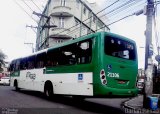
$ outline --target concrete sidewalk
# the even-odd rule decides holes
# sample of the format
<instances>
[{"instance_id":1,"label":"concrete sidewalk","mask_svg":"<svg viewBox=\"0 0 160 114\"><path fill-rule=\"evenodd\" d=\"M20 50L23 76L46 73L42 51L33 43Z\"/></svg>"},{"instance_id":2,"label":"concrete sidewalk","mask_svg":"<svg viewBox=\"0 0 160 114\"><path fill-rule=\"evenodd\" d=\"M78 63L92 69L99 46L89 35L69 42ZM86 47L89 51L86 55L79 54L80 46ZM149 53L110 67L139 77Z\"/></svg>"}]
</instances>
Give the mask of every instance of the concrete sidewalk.
<instances>
[{"instance_id":1,"label":"concrete sidewalk","mask_svg":"<svg viewBox=\"0 0 160 114\"><path fill-rule=\"evenodd\" d=\"M143 95L139 95L139 96L133 98L125 102L124 101L124 106L132 109L136 109L143 108Z\"/></svg>"},{"instance_id":2,"label":"concrete sidewalk","mask_svg":"<svg viewBox=\"0 0 160 114\"><path fill-rule=\"evenodd\" d=\"M131 113L129 114L134 113L132 114L136 113L139 113L144 114L142 113L147 114L160 114L160 109L154 111L150 109L147 109L143 108L143 95L139 95L139 96L133 98L123 103L124 109L125 109L125 113Z\"/></svg>"}]
</instances>

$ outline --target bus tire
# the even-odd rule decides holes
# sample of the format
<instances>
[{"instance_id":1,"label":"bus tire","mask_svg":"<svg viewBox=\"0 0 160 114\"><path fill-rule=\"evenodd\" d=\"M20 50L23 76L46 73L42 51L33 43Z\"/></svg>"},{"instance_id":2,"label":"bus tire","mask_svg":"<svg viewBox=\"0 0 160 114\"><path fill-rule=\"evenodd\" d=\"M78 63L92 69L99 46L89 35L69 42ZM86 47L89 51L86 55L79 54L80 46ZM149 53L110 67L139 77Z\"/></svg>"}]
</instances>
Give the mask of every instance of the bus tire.
<instances>
[{"instance_id":1,"label":"bus tire","mask_svg":"<svg viewBox=\"0 0 160 114\"><path fill-rule=\"evenodd\" d=\"M45 97L49 98L49 99L53 97L53 86L51 82L46 82L44 87L44 91Z\"/></svg>"},{"instance_id":2,"label":"bus tire","mask_svg":"<svg viewBox=\"0 0 160 114\"><path fill-rule=\"evenodd\" d=\"M18 83L16 79L14 82L14 86L16 91L19 91L21 89L18 87Z\"/></svg>"}]
</instances>

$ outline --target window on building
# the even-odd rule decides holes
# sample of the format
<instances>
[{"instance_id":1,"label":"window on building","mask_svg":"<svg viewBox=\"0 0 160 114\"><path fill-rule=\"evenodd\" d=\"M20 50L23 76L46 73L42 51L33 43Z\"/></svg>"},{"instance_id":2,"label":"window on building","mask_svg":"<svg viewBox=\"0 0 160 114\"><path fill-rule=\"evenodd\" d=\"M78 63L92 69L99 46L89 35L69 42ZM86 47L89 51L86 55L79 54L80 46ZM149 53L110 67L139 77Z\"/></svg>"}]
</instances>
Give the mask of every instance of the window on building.
<instances>
[{"instance_id":1,"label":"window on building","mask_svg":"<svg viewBox=\"0 0 160 114\"><path fill-rule=\"evenodd\" d=\"M76 0L76 5L79 10L79 2L80 4L79 0Z\"/></svg>"},{"instance_id":2,"label":"window on building","mask_svg":"<svg viewBox=\"0 0 160 114\"><path fill-rule=\"evenodd\" d=\"M82 30L86 30L86 26L84 25L82 25Z\"/></svg>"},{"instance_id":3,"label":"window on building","mask_svg":"<svg viewBox=\"0 0 160 114\"><path fill-rule=\"evenodd\" d=\"M66 0L61 0L61 6L66 6Z\"/></svg>"},{"instance_id":4,"label":"window on building","mask_svg":"<svg viewBox=\"0 0 160 114\"><path fill-rule=\"evenodd\" d=\"M64 41L62 40L57 40L56 43L62 43Z\"/></svg>"},{"instance_id":5,"label":"window on building","mask_svg":"<svg viewBox=\"0 0 160 114\"><path fill-rule=\"evenodd\" d=\"M97 23L97 29L100 30L98 29L103 29L103 23L99 20Z\"/></svg>"},{"instance_id":6,"label":"window on building","mask_svg":"<svg viewBox=\"0 0 160 114\"><path fill-rule=\"evenodd\" d=\"M92 19L92 20L95 24L96 21L96 18L93 14Z\"/></svg>"},{"instance_id":7,"label":"window on building","mask_svg":"<svg viewBox=\"0 0 160 114\"><path fill-rule=\"evenodd\" d=\"M59 17L59 28L64 28L64 17Z\"/></svg>"},{"instance_id":8,"label":"window on building","mask_svg":"<svg viewBox=\"0 0 160 114\"><path fill-rule=\"evenodd\" d=\"M79 24L79 22L76 18L75 20L75 25L78 26Z\"/></svg>"},{"instance_id":9,"label":"window on building","mask_svg":"<svg viewBox=\"0 0 160 114\"><path fill-rule=\"evenodd\" d=\"M83 12L86 16L86 7L83 8Z\"/></svg>"}]
</instances>

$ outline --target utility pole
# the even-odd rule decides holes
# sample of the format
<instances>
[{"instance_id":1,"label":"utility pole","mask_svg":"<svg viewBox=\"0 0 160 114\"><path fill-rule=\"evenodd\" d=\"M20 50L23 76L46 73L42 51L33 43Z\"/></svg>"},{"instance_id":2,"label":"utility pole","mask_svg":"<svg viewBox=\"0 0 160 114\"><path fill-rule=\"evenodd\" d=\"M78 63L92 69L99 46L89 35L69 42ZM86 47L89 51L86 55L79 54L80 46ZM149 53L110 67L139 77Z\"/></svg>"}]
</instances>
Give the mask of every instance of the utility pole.
<instances>
[{"instance_id":1,"label":"utility pole","mask_svg":"<svg viewBox=\"0 0 160 114\"><path fill-rule=\"evenodd\" d=\"M147 0L148 4L147 2L146 13L146 21L147 21L145 34L146 38L145 51L145 84L144 91L143 104L144 108L146 106L146 102L147 98L146 100L147 97L152 95L153 89L153 63L152 57L153 53L152 37L152 25L154 13L154 0Z\"/></svg>"},{"instance_id":2,"label":"utility pole","mask_svg":"<svg viewBox=\"0 0 160 114\"><path fill-rule=\"evenodd\" d=\"M148 4L147 5L146 17L147 17L146 21L147 21L145 34L146 38L145 54L145 71L148 67L148 63L150 62L151 59L152 61L152 56L153 52L150 52L154 50L150 50L152 47L152 24L153 20L154 6L154 0L147 0Z\"/></svg>"},{"instance_id":3,"label":"utility pole","mask_svg":"<svg viewBox=\"0 0 160 114\"><path fill-rule=\"evenodd\" d=\"M31 25L29 26L30 25L26 25L26 28L30 27L28 28L31 28L35 33L37 32L33 29L35 29L39 28Z\"/></svg>"}]
</instances>

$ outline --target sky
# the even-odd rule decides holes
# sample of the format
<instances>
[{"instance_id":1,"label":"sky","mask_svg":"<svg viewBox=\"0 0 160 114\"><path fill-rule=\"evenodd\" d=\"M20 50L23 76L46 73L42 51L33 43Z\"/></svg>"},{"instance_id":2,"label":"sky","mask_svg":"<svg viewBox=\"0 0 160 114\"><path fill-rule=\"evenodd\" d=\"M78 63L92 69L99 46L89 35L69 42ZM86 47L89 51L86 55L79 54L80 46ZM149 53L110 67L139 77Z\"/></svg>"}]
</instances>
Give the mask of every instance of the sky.
<instances>
[{"instance_id":1,"label":"sky","mask_svg":"<svg viewBox=\"0 0 160 114\"><path fill-rule=\"evenodd\" d=\"M1 0L0 3L0 12L1 16L0 21L0 26L1 24L0 31L1 35L0 40L0 49L9 57L5 60L10 61L18 57L24 56L32 53L32 47L28 45L24 45L24 43L35 43L36 39L36 35L30 28L26 28L26 25L37 25L15 2L16 1L21 4L22 4L21 0ZM144 33L146 25L146 18L143 14L139 16L133 16L119 22L111 26L110 25L111 32L125 36L130 38L136 41L138 50L139 68L143 68L144 66L144 48L139 48L145 46L145 38ZM87 0L90 2L97 2L97 3L101 8L106 6L103 5L108 3L111 2L112 0L108 0L108 2L106 3L107 0ZM33 16L32 12L28 8L27 10L31 16L37 19L37 18ZM43 0L41 0L42 3ZM24 3L23 6L25 6Z\"/></svg>"},{"instance_id":2,"label":"sky","mask_svg":"<svg viewBox=\"0 0 160 114\"><path fill-rule=\"evenodd\" d=\"M0 21L0 26L1 24L0 31L1 36L0 39L0 49L8 56L7 60L10 61L13 59L18 57L21 56L29 54L31 49L28 46L24 45L24 42L28 40L27 37L27 31L25 26L32 20L13 2L15 0L3 0L1 1L0 2L0 12L1 16ZM31 37L35 39L35 36Z\"/></svg>"}]
</instances>

